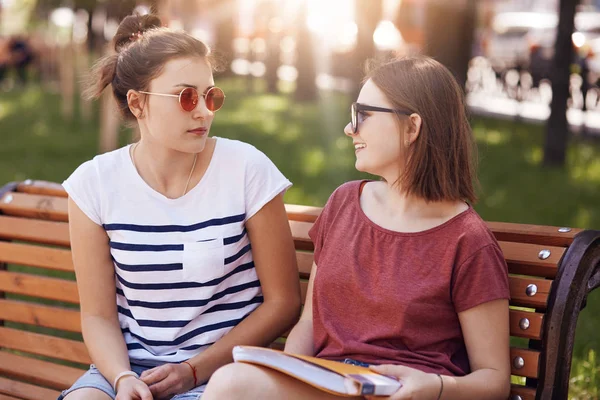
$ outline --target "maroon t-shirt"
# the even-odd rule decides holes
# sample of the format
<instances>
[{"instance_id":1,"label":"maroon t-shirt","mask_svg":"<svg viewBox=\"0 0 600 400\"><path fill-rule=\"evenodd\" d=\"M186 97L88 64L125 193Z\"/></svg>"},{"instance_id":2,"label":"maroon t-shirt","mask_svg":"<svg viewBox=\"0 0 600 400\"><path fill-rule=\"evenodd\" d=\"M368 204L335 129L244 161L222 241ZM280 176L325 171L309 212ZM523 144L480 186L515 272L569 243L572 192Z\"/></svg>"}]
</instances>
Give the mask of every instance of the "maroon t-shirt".
<instances>
[{"instance_id":1,"label":"maroon t-shirt","mask_svg":"<svg viewBox=\"0 0 600 400\"><path fill-rule=\"evenodd\" d=\"M350 358L373 364L391 363L404 365L425 371L458 376L469 374L470 366L457 313L495 299L509 299L509 290L507 266L496 240L483 221L471 207L440 226L417 233L401 233L385 229L370 221L360 207L360 180L343 184L333 193L309 234L315 245L315 259L318 269L314 284L313 303L314 344L317 357L335 360Z\"/></svg>"}]
</instances>

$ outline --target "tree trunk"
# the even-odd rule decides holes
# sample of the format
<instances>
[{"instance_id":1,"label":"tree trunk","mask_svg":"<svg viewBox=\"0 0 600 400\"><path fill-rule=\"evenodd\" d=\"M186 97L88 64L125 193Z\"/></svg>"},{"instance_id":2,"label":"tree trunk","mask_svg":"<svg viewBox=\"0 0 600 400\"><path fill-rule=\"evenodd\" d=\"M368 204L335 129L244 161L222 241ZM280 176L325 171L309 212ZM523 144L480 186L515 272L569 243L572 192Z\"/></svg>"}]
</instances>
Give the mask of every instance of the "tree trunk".
<instances>
[{"instance_id":1,"label":"tree trunk","mask_svg":"<svg viewBox=\"0 0 600 400\"><path fill-rule=\"evenodd\" d=\"M75 76L75 71L73 42L69 42L69 43L60 48L60 80L61 104L61 112L64 119L70 121L74 118L74 113Z\"/></svg>"},{"instance_id":2,"label":"tree trunk","mask_svg":"<svg viewBox=\"0 0 600 400\"><path fill-rule=\"evenodd\" d=\"M312 34L308 29L306 21L307 13L307 2L303 2L297 20L297 39L296 43L297 49L297 62L296 66L298 71L295 94L295 99L299 101L313 101L317 99L316 76L316 69L314 57L314 50L312 42Z\"/></svg>"},{"instance_id":3,"label":"tree trunk","mask_svg":"<svg viewBox=\"0 0 600 400\"><path fill-rule=\"evenodd\" d=\"M383 7L382 0L356 0L356 6L355 10L357 27L357 40L354 61L352 67L353 71L352 75L355 86L355 94L354 98L358 97L360 89L360 83L364 76L364 72L365 63L376 55L376 51L373 36L375 31L382 17L382 13Z\"/></svg>"},{"instance_id":4,"label":"tree trunk","mask_svg":"<svg viewBox=\"0 0 600 400\"><path fill-rule=\"evenodd\" d=\"M279 49L280 37L279 33L273 32L269 32L267 38L267 52L265 62L266 71L265 76L267 87L267 92L272 93L278 93L278 71L280 64L280 51Z\"/></svg>"},{"instance_id":5,"label":"tree trunk","mask_svg":"<svg viewBox=\"0 0 600 400\"><path fill-rule=\"evenodd\" d=\"M265 33L266 47L265 64L266 70L265 77L267 85L267 92L272 93L278 93L278 81L279 81L277 73L280 65L280 54L281 30L279 26L273 26L272 23L276 17L278 11L277 4L273 1L269 1L264 5L268 11L267 10L265 17Z\"/></svg>"},{"instance_id":6,"label":"tree trunk","mask_svg":"<svg viewBox=\"0 0 600 400\"><path fill-rule=\"evenodd\" d=\"M569 93L570 67L574 55L572 41L572 34L574 30L574 19L578 0L560 0L559 11L559 22L555 44L555 53L551 73L552 90L551 113L546 125L546 134L544 148L544 166L563 166L565 162L566 151L568 135L567 104Z\"/></svg>"},{"instance_id":7,"label":"tree trunk","mask_svg":"<svg viewBox=\"0 0 600 400\"><path fill-rule=\"evenodd\" d=\"M460 0L451 2L439 0L428 0L425 13L425 24L424 53L436 59L450 69L460 83L464 88L467 78L468 66L471 56L476 16L476 0Z\"/></svg>"},{"instance_id":8,"label":"tree trunk","mask_svg":"<svg viewBox=\"0 0 600 400\"><path fill-rule=\"evenodd\" d=\"M229 1L222 4L216 11L218 16L216 20L217 27L216 25L215 49L226 65L225 69L219 76L229 76L233 75L230 66L234 58L234 50L233 46L235 27L234 13L231 11L235 5L233 2Z\"/></svg>"}]
</instances>

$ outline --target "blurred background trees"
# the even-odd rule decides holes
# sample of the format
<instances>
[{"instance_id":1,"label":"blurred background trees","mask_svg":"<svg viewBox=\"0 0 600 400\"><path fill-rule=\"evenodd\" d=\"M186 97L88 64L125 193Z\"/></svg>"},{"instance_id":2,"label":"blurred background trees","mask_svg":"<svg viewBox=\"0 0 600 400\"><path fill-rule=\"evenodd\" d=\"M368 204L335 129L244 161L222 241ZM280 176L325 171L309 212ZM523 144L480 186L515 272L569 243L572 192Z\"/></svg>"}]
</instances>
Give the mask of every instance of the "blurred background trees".
<instances>
[{"instance_id":1,"label":"blurred background trees","mask_svg":"<svg viewBox=\"0 0 600 400\"><path fill-rule=\"evenodd\" d=\"M570 128L567 114L568 108L597 109L600 96L596 83L600 74L600 17L594 0L573 1L460 0L450 2L440 0L243 0L1 0L2 29L5 40L16 32L30 35L26 45L39 54L35 63L43 82L56 81L70 100L73 90L63 81L77 76L70 64L82 67L81 58L76 56L85 42L88 62L104 52L121 19L133 11L145 13L151 10L159 14L167 26L187 31L212 45L229 63L224 75L247 77L248 90L254 90L255 79L265 80L268 93L279 93L282 87L294 87L294 98L299 102L314 101L322 89L333 89L357 97L366 60L375 57L420 53L428 54L446 65L468 92L475 92L474 96L487 95L519 101L527 101L548 106L541 120L547 120L543 160L546 165L564 165ZM586 117L575 118L583 133L587 132ZM65 99L64 116L71 116L73 107ZM573 75L582 71L587 75L574 80ZM521 118L520 109L511 116ZM117 144L112 138L108 148Z\"/></svg>"}]
</instances>

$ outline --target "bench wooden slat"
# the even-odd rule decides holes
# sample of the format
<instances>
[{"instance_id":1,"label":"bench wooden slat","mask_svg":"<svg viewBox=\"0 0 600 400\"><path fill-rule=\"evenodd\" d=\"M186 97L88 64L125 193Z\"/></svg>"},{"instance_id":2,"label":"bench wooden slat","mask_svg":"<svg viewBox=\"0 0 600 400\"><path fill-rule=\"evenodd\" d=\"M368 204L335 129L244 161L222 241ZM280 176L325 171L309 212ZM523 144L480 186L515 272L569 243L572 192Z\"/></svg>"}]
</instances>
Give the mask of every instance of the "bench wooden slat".
<instances>
[{"instance_id":1,"label":"bench wooden slat","mask_svg":"<svg viewBox=\"0 0 600 400\"><path fill-rule=\"evenodd\" d=\"M3 347L10 349L54 358L58 359L86 364L90 364L91 360L83 342L67 339L10 328L0 327L0 341Z\"/></svg>"},{"instance_id":2,"label":"bench wooden slat","mask_svg":"<svg viewBox=\"0 0 600 400\"><path fill-rule=\"evenodd\" d=\"M535 350L526 349L511 347L510 349L511 371L511 375L522 376L529 378L537 378L539 371L539 366L540 352ZM521 357L524 361L524 366L521 368L517 368L515 365L515 358Z\"/></svg>"},{"instance_id":3,"label":"bench wooden slat","mask_svg":"<svg viewBox=\"0 0 600 400\"><path fill-rule=\"evenodd\" d=\"M514 396L520 396L522 400L535 400L536 394L536 390L533 388L520 385L513 384L512 386L511 384L511 395L510 400L514 399L513 395Z\"/></svg>"},{"instance_id":4,"label":"bench wooden slat","mask_svg":"<svg viewBox=\"0 0 600 400\"><path fill-rule=\"evenodd\" d=\"M69 281L62 279L45 277L15 272L4 271L0 271L0 291L62 301L78 304L79 300L75 281Z\"/></svg>"},{"instance_id":5,"label":"bench wooden slat","mask_svg":"<svg viewBox=\"0 0 600 400\"><path fill-rule=\"evenodd\" d=\"M540 340L542 337L542 329L544 314L510 309L509 313L510 321L510 332L511 336L521 337L531 339ZM521 329L521 320L526 319L523 323L523 326L527 329Z\"/></svg>"},{"instance_id":6,"label":"bench wooden slat","mask_svg":"<svg viewBox=\"0 0 600 400\"><path fill-rule=\"evenodd\" d=\"M312 223L297 221L289 221L290 226L295 245L296 250L304 250L313 251L313 245L308 234L309 231L312 226Z\"/></svg>"},{"instance_id":7,"label":"bench wooden slat","mask_svg":"<svg viewBox=\"0 0 600 400\"><path fill-rule=\"evenodd\" d=\"M300 205L290 204L285 204L285 206L288 217L289 220L307 222L313 223L317 218L320 214L322 209L321 207L316 207Z\"/></svg>"},{"instance_id":8,"label":"bench wooden slat","mask_svg":"<svg viewBox=\"0 0 600 400\"><path fill-rule=\"evenodd\" d=\"M19 379L39 385L48 387L58 390L64 390L70 387L84 372L83 370L50 362L22 356L10 353L4 351L0 351L0 374L5 374L11 377Z\"/></svg>"},{"instance_id":9,"label":"bench wooden slat","mask_svg":"<svg viewBox=\"0 0 600 400\"><path fill-rule=\"evenodd\" d=\"M58 183L45 181L24 181L26 182L19 183L17 187L18 192L55 196L60 197L66 197L68 196L62 185Z\"/></svg>"},{"instance_id":10,"label":"bench wooden slat","mask_svg":"<svg viewBox=\"0 0 600 400\"><path fill-rule=\"evenodd\" d=\"M308 279L311 271L314 258L313 253L306 252L300 251L296 251L296 255L298 266L299 273L300 277Z\"/></svg>"},{"instance_id":11,"label":"bench wooden slat","mask_svg":"<svg viewBox=\"0 0 600 400\"><path fill-rule=\"evenodd\" d=\"M61 392L37 386L0 377L0 393L12 396L15 396L20 399L27 400L43 400L56 399L60 394Z\"/></svg>"},{"instance_id":12,"label":"bench wooden slat","mask_svg":"<svg viewBox=\"0 0 600 400\"><path fill-rule=\"evenodd\" d=\"M572 243L575 236L584 229L572 228L571 231L562 233L558 231L559 227L534 225L500 222L486 222L489 228L494 234L498 241L504 241L528 243L552 246L559 246L564 247L568 246Z\"/></svg>"},{"instance_id":13,"label":"bench wooden slat","mask_svg":"<svg viewBox=\"0 0 600 400\"><path fill-rule=\"evenodd\" d=\"M69 247L70 245L68 223L51 221L37 220L0 215L0 239L25 241Z\"/></svg>"},{"instance_id":14,"label":"bench wooden slat","mask_svg":"<svg viewBox=\"0 0 600 400\"><path fill-rule=\"evenodd\" d=\"M0 212L6 215L18 216L48 220L63 221L68 221L67 202L65 198L50 196L14 192L6 193L0 200Z\"/></svg>"},{"instance_id":15,"label":"bench wooden slat","mask_svg":"<svg viewBox=\"0 0 600 400\"><path fill-rule=\"evenodd\" d=\"M68 309L60 307L50 306L15 300L0 299L0 320L9 321L62 330L73 332L81 333L80 312L75 310Z\"/></svg>"},{"instance_id":16,"label":"bench wooden slat","mask_svg":"<svg viewBox=\"0 0 600 400\"><path fill-rule=\"evenodd\" d=\"M564 247L546 246L531 244L508 242L501 241L499 244L508 265L509 272L515 274L527 275L552 278L556 277L557 271L557 266L566 250ZM547 249L550 253L547 259L540 259L540 252Z\"/></svg>"},{"instance_id":17,"label":"bench wooden slat","mask_svg":"<svg viewBox=\"0 0 600 400\"><path fill-rule=\"evenodd\" d=\"M0 242L0 262L3 262L12 264L25 265L64 271L74 271L72 259L71 251L66 249L52 248L27 244L18 243Z\"/></svg>"},{"instance_id":18,"label":"bench wooden slat","mask_svg":"<svg viewBox=\"0 0 600 400\"><path fill-rule=\"evenodd\" d=\"M509 286L511 299L510 304L514 306L529 307L539 309L545 309L547 306L547 302L552 282L549 280L526 277L513 276L509 276ZM530 285L536 285L536 294L531 296L527 294L527 287Z\"/></svg>"}]
</instances>

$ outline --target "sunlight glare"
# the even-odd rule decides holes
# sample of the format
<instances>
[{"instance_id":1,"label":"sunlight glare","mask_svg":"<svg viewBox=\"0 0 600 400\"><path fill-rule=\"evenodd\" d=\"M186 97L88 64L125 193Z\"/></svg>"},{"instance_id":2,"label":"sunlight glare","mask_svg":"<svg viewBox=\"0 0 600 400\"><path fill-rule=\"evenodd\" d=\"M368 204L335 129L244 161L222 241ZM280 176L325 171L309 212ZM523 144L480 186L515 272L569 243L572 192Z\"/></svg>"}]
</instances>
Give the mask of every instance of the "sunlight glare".
<instances>
[{"instance_id":1,"label":"sunlight glare","mask_svg":"<svg viewBox=\"0 0 600 400\"><path fill-rule=\"evenodd\" d=\"M308 8L307 25L312 32L325 40L327 48L347 48L353 46L356 41L357 28L354 19L354 1L342 0L329 0L325 1L319 0L304 0L308 2Z\"/></svg>"},{"instance_id":2,"label":"sunlight glare","mask_svg":"<svg viewBox=\"0 0 600 400\"><path fill-rule=\"evenodd\" d=\"M575 46L579 48L580 47L581 47L585 44L586 40L586 38L584 34L580 32L574 32L572 35L572 41Z\"/></svg>"},{"instance_id":3,"label":"sunlight glare","mask_svg":"<svg viewBox=\"0 0 600 400\"><path fill-rule=\"evenodd\" d=\"M235 53L239 55L244 54L246 54L250 49L250 41L248 38L244 37L238 37L233 40L233 48Z\"/></svg>"},{"instance_id":4,"label":"sunlight glare","mask_svg":"<svg viewBox=\"0 0 600 400\"><path fill-rule=\"evenodd\" d=\"M50 17L50 21L55 25L59 27L64 28L70 27L73 25L75 17L73 10L67 7L60 7L51 12Z\"/></svg>"},{"instance_id":5,"label":"sunlight glare","mask_svg":"<svg viewBox=\"0 0 600 400\"><path fill-rule=\"evenodd\" d=\"M277 70L277 75L279 79L284 81L293 82L297 79L298 73L297 69L293 66L289 65L281 65Z\"/></svg>"},{"instance_id":6,"label":"sunlight glare","mask_svg":"<svg viewBox=\"0 0 600 400\"><path fill-rule=\"evenodd\" d=\"M250 62L247 60L239 58L236 59L231 62L231 71L237 75L248 75L250 72Z\"/></svg>"},{"instance_id":7,"label":"sunlight glare","mask_svg":"<svg viewBox=\"0 0 600 400\"><path fill-rule=\"evenodd\" d=\"M375 43L377 47L381 50L394 50L400 48L403 43L403 39L401 34L399 31L391 21L381 21L375 31L373 37Z\"/></svg>"},{"instance_id":8,"label":"sunlight glare","mask_svg":"<svg viewBox=\"0 0 600 400\"><path fill-rule=\"evenodd\" d=\"M266 67L264 63L259 61L255 61L250 64L250 66L249 71L252 76L257 77L261 77L265 75L266 71Z\"/></svg>"}]
</instances>

